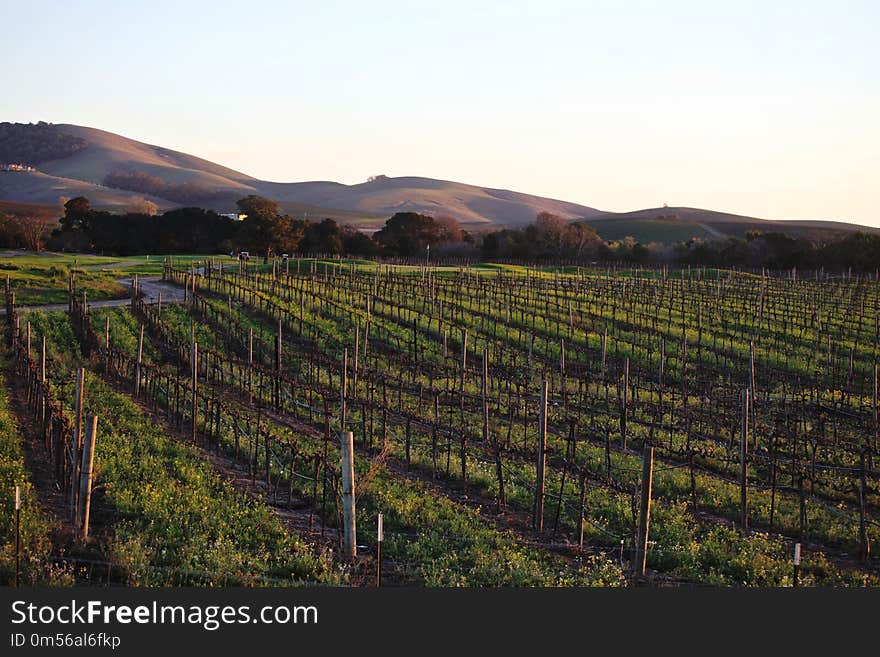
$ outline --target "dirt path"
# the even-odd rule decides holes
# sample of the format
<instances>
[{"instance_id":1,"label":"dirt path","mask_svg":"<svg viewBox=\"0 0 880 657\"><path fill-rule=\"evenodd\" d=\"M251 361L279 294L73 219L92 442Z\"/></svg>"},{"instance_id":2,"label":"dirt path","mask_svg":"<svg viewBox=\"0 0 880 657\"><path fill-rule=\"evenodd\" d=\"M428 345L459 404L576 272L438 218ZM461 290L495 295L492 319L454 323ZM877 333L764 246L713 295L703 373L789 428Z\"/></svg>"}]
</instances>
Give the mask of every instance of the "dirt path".
<instances>
[{"instance_id":1,"label":"dirt path","mask_svg":"<svg viewBox=\"0 0 880 657\"><path fill-rule=\"evenodd\" d=\"M161 293L163 303L181 303L184 299L184 292L183 288L174 284L162 281L161 276L139 277L138 282L142 295L148 302L157 301L160 293ZM129 297L119 299L101 300L88 302L89 308L119 307L128 305L131 301ZM34 306L22 306L17 308L17 312L26 312L32 310L55 311L65 311L69 308L67 303L59 303ZM116 281L130 290L132 282L132 278L123 278ZM6 315L5 307L0 307L0 315Z\"/></svg>"}]
</instances>

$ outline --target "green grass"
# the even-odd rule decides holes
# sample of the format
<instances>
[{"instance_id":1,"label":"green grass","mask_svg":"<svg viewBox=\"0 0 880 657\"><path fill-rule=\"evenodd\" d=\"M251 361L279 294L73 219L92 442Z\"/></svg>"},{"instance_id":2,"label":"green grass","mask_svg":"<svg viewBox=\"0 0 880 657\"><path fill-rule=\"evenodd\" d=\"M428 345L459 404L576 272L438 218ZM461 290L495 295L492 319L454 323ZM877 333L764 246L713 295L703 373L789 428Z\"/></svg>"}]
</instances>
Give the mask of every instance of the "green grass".
<instances>
[{"instance_id":1,"label":"green grass","mask_svg":"<svg viewBox=\"0 0 880 657\"><path fill-rule=\"evenodd\" d=\"M0 280L8 278L16 293L16 305L23 306L67 303L69 273L74 271L77 288L87 290L88 301L126 298L127 288L117 281L135 274L142 276L161 276L164 256L158 255L148 255L124 257L110 257L80 254L40 253L18 252L20 255L0 257ZM213 258L215 262L223 262L224 266L233 264L237 261L227 255L214 256L196 255L174 255L173 259L176 266L193 263L197 266L207 258Z\"/></svg>"}]
</instances>

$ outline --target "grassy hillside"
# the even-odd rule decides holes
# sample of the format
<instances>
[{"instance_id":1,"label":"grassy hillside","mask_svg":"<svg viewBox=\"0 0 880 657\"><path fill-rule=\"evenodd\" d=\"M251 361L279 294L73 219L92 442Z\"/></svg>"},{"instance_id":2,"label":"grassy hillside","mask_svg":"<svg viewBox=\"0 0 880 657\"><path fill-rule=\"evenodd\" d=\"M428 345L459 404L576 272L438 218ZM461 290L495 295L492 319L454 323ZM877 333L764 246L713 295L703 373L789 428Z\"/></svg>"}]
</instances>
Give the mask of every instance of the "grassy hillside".
<instances>
[{"instance_id":1,"label":"grassy hillside","mask_svg":"<svg viewBox=\"0 0 880 657\"><path fill-rule=\"evenodd\" d=\"M880 228L832 221L783 221L763 219L704 209L681 207L667 207L646 209L623 213L605 213L589 219L589 223L604 240L618 240L631 235L642 243L657 242L672 243L696 237L707 239L734 237L744 238L749 231L781 232L818 241L835 239L858 230L869 232L880 233Z\"/></svg>"},{"instance_id":2,"label":"grassy hillside","mask_svg":"<svg viewBox=\"0 0 880 657\"><path fill-rule=\"evenodd\" d=\"M450 215L469 227L520 226L531 222L539 212L546 211L571 219L596 215L599 211L582 205L505 190L481 187L457 182L418 177L379 177L375 180L351 186L324 182L285 184L265 183L257 184L267 196L284 200L294 200L327 208L335 208L387 217L397 212L410 211L436 215Z\"/></svg>"},{"instance_id":3,"label":"grassy hillside","mask_svg":"<svg viewBox=\"0 0 880 657\"><path fill-rule=\"evenodd\" d=\"M630 234L642 242L674 242L693 237L722 238L733 235L742 236L749 230L777 230L814 239L828 239L863 227L831 221L774 221L698 208L682 207L644 209L625 213L607 213L584 205L512 191L431 178L378 176L359 184L348 185L330 181L286 182L263 181L207 160L98 129L66 124L45 127L14 124L17 140L9 143L9 157L16 160L15 144L24 143L21 160L29 153L62 153L63 157L39 161L38 172L0 172L0 199L57 206L71 196L86 195L97 209L125 210L137 196L153 201L161 210L192 204L222 212L233 211L236 200L253 193L275 200L288 214L311 219L330 218L369 229L378 228L389 216L402 211L453 216L472 232L524 226L545 210L569 220L587 219L605 239L620 239ZM39 140L46 133L54 136L41 150ZM64 146L64 139L77 147L62 149L58 145L59 134ZM17 139L32 129L34 139Z\"/></svg>"},{"instance_id":4,"label":"grassy hillside","mask_svg":"<svg viewBox=\"0 0 880 657\"><path fill-rule=\"evenodd\" d=\"M666 243L684 241L695 237L708 239L714 236L701 224L648 219L621 220L613 219L602 219L588 222L596 231L602 239L608 241L621 240L631 235L643 243L660 242Z\"/></svg>"},{"instance_id":5,"label":"grassy hillside","mask_svg":"<svg viewBox=\"0 0 880 657\"><path fill-rule=\"evenodd\" d=\"M89 197L93 207L113 211L125 211L136 198L145 198L152 201L162 210L173 207L167 200L148 195L113 189L89 182L50 175L42 172L0 172L0 199L9 202L41 205L59 207L67 200L79 196Z\"/></svg>"},{"instance_id":6,"label":"grassy hillside","mask_svg":"<svg viewBox=\"0 0 880 657\"><path fill-rule=\"evenodd\" d=\"M61 205L26 203L0 200L0 214L4 214L20 216L31 216L41 218L54 218L59 216L63 212Z\"/></svg>"},{"instance_id":7,"label":"grassy hillside","mask_svg":"<svg viewBox=\"0 0 880 657\"><path fill-rule=\"evenodd\" d=\"M17 201L56 204L60 196L88 195L94 207L116 209L125 206L132 195L145 196L162 207L181 205L200 205L222 211L231 211L236 200L250 194L259 194L277 201L290 213L314 218L325 217L375 227L385 218L400 210L452 216L470 227L488 227L502 225L522 225L532 220L538 212L549 211L569 219L594 215L599 211L586 206L509 191L427 178L410 177L392 178L381 176L372 181L354 185L320 181L289 183L261 181L239 172L191 155L144 143L102 130L60 123L55 128L86 146L64 157L41 162L37 174L0 181L0 198Z\"/></svg>"}]
</instances>

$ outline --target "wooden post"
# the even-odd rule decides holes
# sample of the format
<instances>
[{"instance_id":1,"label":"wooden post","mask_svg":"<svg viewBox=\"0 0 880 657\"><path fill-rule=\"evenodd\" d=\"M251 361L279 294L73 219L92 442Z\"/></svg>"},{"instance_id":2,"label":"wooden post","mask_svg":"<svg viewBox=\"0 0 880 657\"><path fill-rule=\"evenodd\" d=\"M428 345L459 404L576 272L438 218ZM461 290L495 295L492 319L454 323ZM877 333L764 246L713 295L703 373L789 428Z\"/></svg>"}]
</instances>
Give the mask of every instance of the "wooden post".
<instances>
[{"instance_id":1,"label":"wooden post","mask_svg":"<svg viewBox=\"0 0 880 657\"><path fill-rule=\"evenodd\" d=\"M860 480L858 494L860 511L859 522L860 552L860 558L862 562L867 562L870 556L870 540L867 532L866 519L866 505L867 487L866 474L867 466L866 451L863 451L861 458Z\"/></svg>"},{"instance_id":2,"label":"wooden post","mask_svg":"<svg viewBox=\"0 0 880 657\"><path fill-rule=\"evenodd\" d=\"M749 407L750 393L748 389L742 390L742 410L741 429L740 452L741 525L744 532L748 533L747 479L747 465L748 445L749 423Z\"/></svg>"},{"instance_id":3,"label":"wooden post","mask_svg":"<svg viewBox=\"0 0 880 657\"><path fill-rule=\"evenodd\" d=\"M280 409L281 405L281 385L282 363L282 321L279 316L275 345L275 364L274 399L274 403L275 407Z\"/></svg>"},{"instance_id":4,"label":"wooden post","mask_svg":"<svg viewBox=\"0 0 880 657\"><path fill-rule=\"evenodd\" d=\"M355 560L357 555L356 532L355 488L354 473L354 458L353 433L349 431L342 431L340 435L341 439L341 460L343 516L344 530L343 558Z\"/></svg>"},{"instance_id":5,"label":"wooden post","mask_svg":"<svg viewBox=\"0 0 880 657\"><path fill-rule=\"evenodd\" d=\"M377 523L377 559L376 582L377 589L381 587L381 577L382 573L381 558L381 550L384 539L383 514L379 512Z\"/></svg>"},{"instance_id":6,"label":"wooden post","mask_svg":"<svg viewBox=\"0 0 880 657\"><path fill-rule=\"evenodd\" d=\"M644 576L646 569L647 549L648 543L652 489L654 447L646 447L643 453L643 460L641 494L641 500L636 551L633 568L638 575Z\"/></svg>"},{"instance_id":7,"label":"wooden post","mask_svg":"<svg viewBox=\"0 0 880 657\"><path fill-rule=\"evenodd\" d=\"M191 442L195 445L197 433L197 415L198 411L197 404L197 391L198 361L198 347L197 342L193 342L191 354L192 358L191 368L192 376L192 397L191 401L192 425Z\"/></svg>"},{"instance_id":8,"label":"wooden post","mask_svg":"<svg viewBox=\"0 0 880 657\"><path fill-rule=\"evenodd\" d=\"M621 445L625 451L627 444L627 426L628 404L629 378L630 362L628 357L625 362L623 382L622 399L620 421Z\"/></svg>"},{"instance_id":9,"label":"wooden post","mask_svg":"<svg viewBox=\"0 0 880 657\"><path fill-rule=\"evenodd\" d=\"M88 537L89 527L91 493L93 478L94 452L98 417L92 414L87 421L86 435L83 447L79 502L80 507L79 518L83 539Z\"/></svg>"},{"instance_id":10,"label":"wooden post","mask_svg":"<svg viewBox=\"0 0 880 657\"><path fill-rule=\"evenodd\" d=\"M587 472L586 467L583 467L580 472L580 484L579 507L579 530L578 534L579 538L578 543L579 548L583 548L584 542L585 516L585 512L584 507L585 503L587 476Z\"/></svg>"},{"instance_id":11,"label":"wooden post","mask_svg":"<svg viewBox=\"0 0 880 657\"><path fill-rule=\"evenodd\" d=\"M548 397L549 387L547 379L542 379L538 439L536 455L536 488L534 510L534 529L539 532L543 531L544 515L545 484L546 466L546 442Z\"/></svg>"},{"instance_id":12,"label":"wooden post","mask_svg":"<svg viewBox=\"0 0 880 657\"><path fill-rule=\"evenodd\" d=\"M76 526L77 502L79 490L78 486L79 478L80 452L82 429L83 402L84 390L84 368L78 368L76 378L74 432L72 448L72 453L70 495L70 514L71 520Z\"/></svg>"},{"instance_id":13,"label":"wooden post","mask_svg":"<svg viewBox=\"0 0 880 657\"><path fill-rule=\"evenodd\" d=\"M161 291L158 292L157 303L157 320L161 320L162 300L162 296Z\"/></svg>"},{"instance_id":14,"label":"wooden post","mask_svg":"<svg viewBox=\"0 0 880 657\"><path fill-rule=\"evenodd\" d=\"M340 413L340 427L343 432L345 430L346 422L346 415L347 411L346 404L347 363L348 348L346 347L343 352L340 387L341 402Z\"/></svg>"},{"instance_id":15,"label":"wooden post","mask_svg":"<svg viewBox=\"0 0 880 657\"><path fill-rule=\"evenodd\" d=\"M465 373L467 362L467 346L468 334L465 328L462 332L461 377L461 391L463 395L464 390L465 378Z\"/></svg>"},{"instance_id":16,"label":"wooden post","mask_svg":"<svg viewBox=\"0 0 880 657\"><path fill-rule=\"evenodd\" d=\"M136 365L135 372L135 399L139 399L139 395L141 382L142 355L143 349L144 327L141 323L139 334Z\"/></svg>"},{"instance_id":17,"label":"wooden post","mask_svg":"<svg viewBox=\"0 0 880 657\"><path fill-rule=\"evenodd\" d=\"M799 573L801 558L801 543L795 543L794 549L793 564L793 587L797 588L799 584Z\"/></svg>"},{"instance_id":18,"label":"wooden post","mask_svg":"<svg viewBox=\"0 0 880 657\"><path fill-rule=\"evenodd\" d=\"M464 394L465 386L467 355L467 329L462 329L462 345L459 400L461 440L460 451L461 473L462 482L465 492L467 491L468 482L467 473L467 433L465 423Z\"/></svg>"},{"instance_id":19,"label":"wooden post","mask_svg":"<svg viewBox=\"0 0 880 657\"><path fill-rule=\"evenodd\" d=\"M602 340L602 355L601 362L602 372L604 376L606 369L607 348L608 332L607 325L604 329Z\"/></svg>"},{"instance_id":20,"label":"wooden post","mask_svg":"<svg viewBox=\"0 0 880 657\"><path fill-rule=\"evenodd\" d=\"M355 334L354 357L353 362L352 385L352 398L357 399L358 366L360 354L360 326L358 322L355 327Z\"/></svg>"},{"instance_id":21,"label":"wooden post","mask_svg":"<svg viewBox=\"0 0 880 657\"><path fill-rule=\"evenodd\" d=\"M15 489L14 526L15 535L14 548L14 587L17 588L20 586L20 553L21 549L20 532L20 512L21 508L20 487L16 484Z\"/></svg>"},{"instance_id":22,"label":"wooden post","mask_svg":"<svg viewBox=\"0 0 880 657\"><path fill-rule=\"evenodd\" d=\"M109 373L110 353L110 319L109 314L105 319L105 373Z\"/></svg>"},{"instance_id":23,"label":"wooden post","mask_svg":"<svg viewBox=\"0 0 880 657\"><path fill-rule=\"evenodd\" d=\"M481 389L482 395L482 418L483 430L482 432L484 445L488 445L489 435L489 416L488 393L488 360L489 362L488 349L483 351L482 376L482 385Z\"/></svg>"},{"instance_id":24,"label":"wooden post","mask_svg":"<svg viewBox=\"0 0 880 657\"><path fill-rule=\"evenodd\" d=\"M874 363L873 390L873 417L874 439L874 451L880 449L880 415L878 415L878 391L879 393L878 386L880 386L880 380L878 380L878 364Z\"/></svg>"},{"instance_id":25,"label":"wooden post","mask_svg":"<svg viewBox=\"0 0 880 657\"><path fill-rule=\"evenodd\" d=\"M253 406L253 385L252 387L253 379L253 329L251 326L248 330L248 363L247 380L249 400L249 404Z\"/></svg>"},{"instance_id":26,"label":"wooden post","mask_svg":"<svg viewBox=\"0 0 880 657\"><path fill-rule=\"evenodd\" d=\"M46 407L47 401L45 396L46 392L47 382L46 341L45 334L41 338L40 374L40 392L39 396L40 406L40 415L41 429L45 432L46 420Z\"/></svg>"},{"instance_id":27,"label":"wooden post","mask_svg":"<svg viewBox=\"0 0 880 657\"><path fill-rule=\"evenodd\" d=\"M751 428L753 435L753 440L757 440L757 431L756 404L756 394L757 396L756 383L755 352L755 345L754 340L750 340L750 372L749 395L749 420L751 424ZM758 445L755 443L754 448L757 450Z\"/></svg>"}]
</instances>

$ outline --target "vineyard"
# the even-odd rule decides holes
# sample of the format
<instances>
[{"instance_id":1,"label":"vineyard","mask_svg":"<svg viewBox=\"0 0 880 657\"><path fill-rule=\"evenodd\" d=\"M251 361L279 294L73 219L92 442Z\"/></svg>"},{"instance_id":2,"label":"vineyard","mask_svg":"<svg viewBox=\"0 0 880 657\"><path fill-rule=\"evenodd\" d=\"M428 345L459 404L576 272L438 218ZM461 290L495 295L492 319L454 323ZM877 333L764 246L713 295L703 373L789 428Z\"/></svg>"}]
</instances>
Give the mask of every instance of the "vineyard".
<instances>
[{"instance_id":1,"label":"vineyard","mask_svg":"<svg viewBox=\"0 0 880 657\"><path fill-rule=\"evenodd\" d=\"M118 583L130 585L258 585L589 586L880 586L880 566L873 548L880 539L878 392L880 283L876 277L699 270L616 271L569 268L391 266L367 262L287 260L250 268L209 260L165 262L161 280L184 291L182 304L143 295L134 280L130 302L119 308L89 308L87 290L71 271L67 312L18 311L9 281L0 422L0 500L8 511L0 522L0 577L11 579L12 487L26 488L22 578L27 582Z\"/></svg>"}]
</instances>

